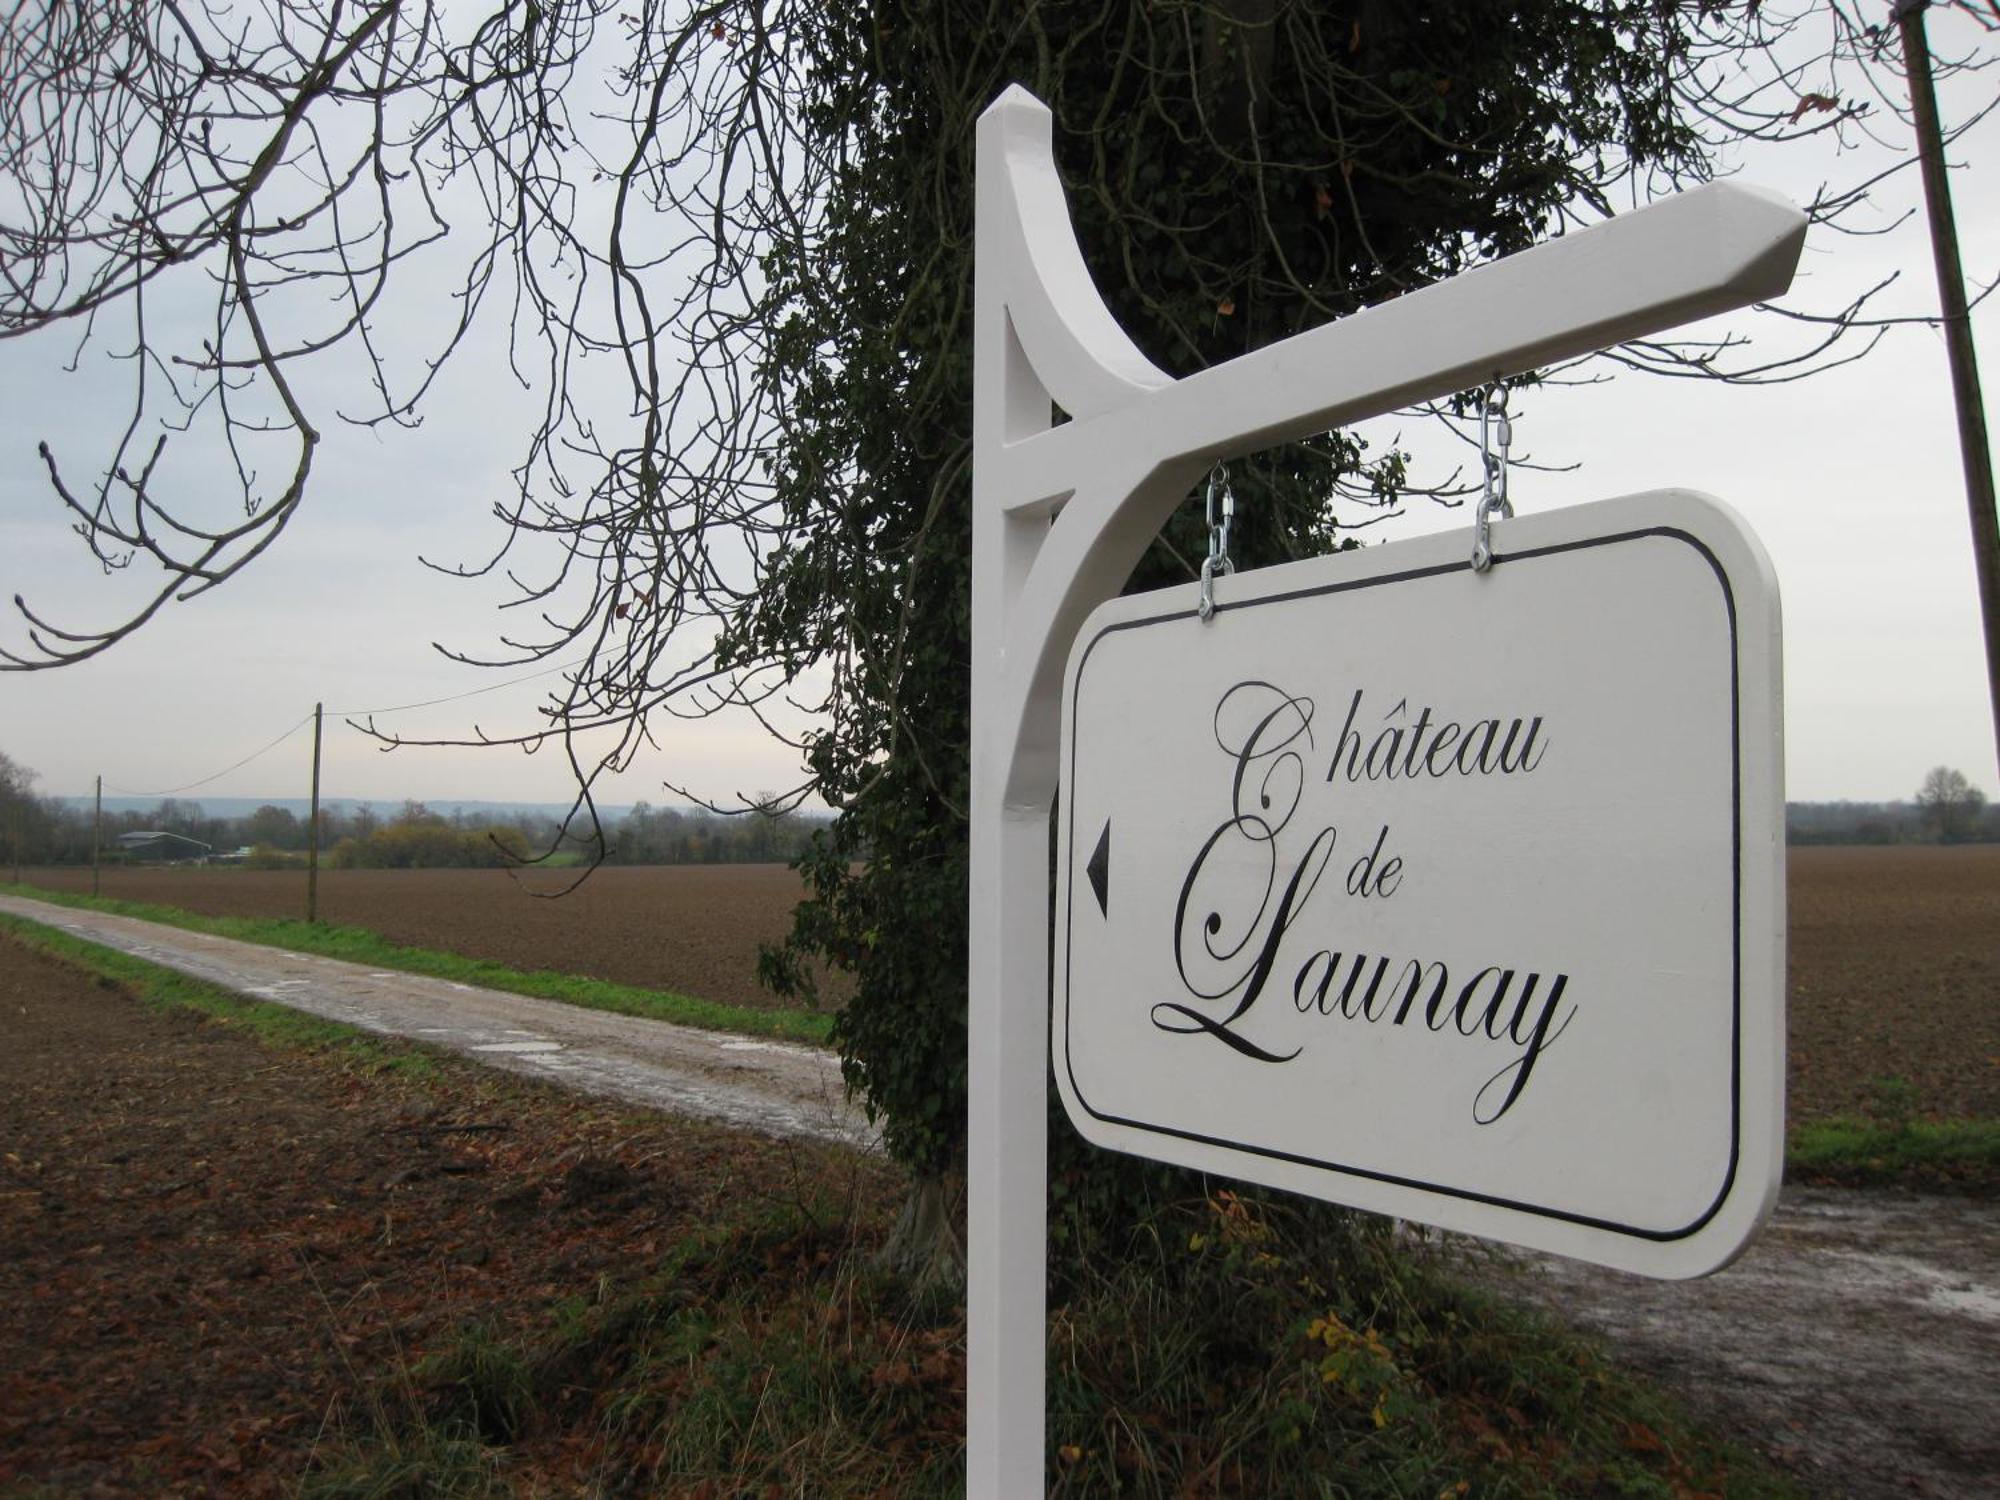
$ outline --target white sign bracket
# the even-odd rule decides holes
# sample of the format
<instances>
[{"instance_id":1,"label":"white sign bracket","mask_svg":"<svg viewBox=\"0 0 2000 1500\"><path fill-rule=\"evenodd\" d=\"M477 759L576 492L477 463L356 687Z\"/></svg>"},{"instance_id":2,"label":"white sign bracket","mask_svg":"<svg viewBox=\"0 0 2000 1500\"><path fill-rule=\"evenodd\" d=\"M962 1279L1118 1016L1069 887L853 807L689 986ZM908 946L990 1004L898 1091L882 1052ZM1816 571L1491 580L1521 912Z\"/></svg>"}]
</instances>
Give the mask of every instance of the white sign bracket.
<instances>
[{"instance_id":1,"label":"white sign bracket","mask_svg":"<svg viewBox=\"0 0 2000 1500\"><path fill-rule=\"evenodd\" d=\"M969 964L968 1485L972 1500L1013 1500L1043 1491L1045 1423L1049 816L1058 781L1061 689L1066 658L1085 615L1118 592L1167 517L1214 461L1294 440L1781 294L1805 238L1806 217L1779 196L1735 185L1707 185L1174 381L1134 347L1098 296L1075 239L1053 155L1049 111L1016 85L981 116L977 144L972 661L972 784Z\"/></svg>"}]
</instances>

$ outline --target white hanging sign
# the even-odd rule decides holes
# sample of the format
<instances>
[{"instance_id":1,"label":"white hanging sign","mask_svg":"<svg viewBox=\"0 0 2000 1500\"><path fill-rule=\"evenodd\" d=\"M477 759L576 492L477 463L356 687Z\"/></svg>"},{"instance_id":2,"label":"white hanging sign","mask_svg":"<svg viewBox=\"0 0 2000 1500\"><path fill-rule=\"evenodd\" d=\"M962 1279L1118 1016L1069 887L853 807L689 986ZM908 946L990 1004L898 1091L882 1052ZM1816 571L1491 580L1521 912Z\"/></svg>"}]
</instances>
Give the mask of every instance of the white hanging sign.
<instances>
[{"instance_id":1,"label":"white hanging sign","mask_svg":"<svg viewBox=\"0 0 2000 1500\"><path fill-rule=\"evenodd\" d=\"M1053 1031L1054 1074L1073 1123L1093 1143L1658 1276L1701 1275L1747 1244L1774 1202L1782 1159L1784 922L1779 623L1775 581L1763 550L1732 512L1694 493L1661 492L1500 522L1489 572L1470 569L1471 528L1219 580L1215 618L1202 623L1193 586L1110 601L1077 635L1064 690Z\"/></svg>"}]
</instances>

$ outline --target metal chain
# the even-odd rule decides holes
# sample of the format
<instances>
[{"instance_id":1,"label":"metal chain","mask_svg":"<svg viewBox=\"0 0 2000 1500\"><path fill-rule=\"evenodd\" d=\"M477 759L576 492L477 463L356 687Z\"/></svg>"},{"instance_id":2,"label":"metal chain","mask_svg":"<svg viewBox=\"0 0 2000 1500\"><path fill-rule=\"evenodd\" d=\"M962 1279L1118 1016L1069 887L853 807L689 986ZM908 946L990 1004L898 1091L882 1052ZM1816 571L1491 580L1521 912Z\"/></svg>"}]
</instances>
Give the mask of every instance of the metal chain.
<instances>
[{"instance_id":1,"label":"metal chain","mask_svg":"<svg viewBox=\"0 0 2000 1500\"><path fill-rule=\"evenodd\" d=\"M1218 461L1208 476L1206 499L1206 518L1209 530L1208 554L1201 567L1198 615L1204 623L1210 622L1215 612L1214 579L1219 574L1234 574L1234 564L1229 554L1230 528L1234 513L1233 492L1229 489L1226 467Z\"/></svg>"},{"instance_id":2,"label":"metal chain","mask_svg":"<svg viewBox=\"0 0 2000 1500\"><path fill-rule=\"evenodd\" d=\"M1508 495L1508 457L1512 433L1508 414L1508 390L1497 380L1482 393L1480 408L1480 448L1484 474L1482 496L1476 513L1475 542L1471 559L1472 570L1484 573L1494 561L1491 546L1491 520L1496 514L1502 519L1511 519L1515 513Z\"/></svg>"}]
</instances>

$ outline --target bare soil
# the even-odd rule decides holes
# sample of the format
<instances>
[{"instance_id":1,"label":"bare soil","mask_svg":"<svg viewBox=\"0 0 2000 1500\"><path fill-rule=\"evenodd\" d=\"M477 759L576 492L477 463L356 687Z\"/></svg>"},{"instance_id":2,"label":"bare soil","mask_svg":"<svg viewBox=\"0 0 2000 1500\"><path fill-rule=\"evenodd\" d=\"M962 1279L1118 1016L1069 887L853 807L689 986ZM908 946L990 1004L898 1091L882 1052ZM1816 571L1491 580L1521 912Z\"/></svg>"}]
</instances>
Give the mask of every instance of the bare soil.
<instances>
[{"instance_id":1,"label":"bare soil","mask_svg":"<svg viewBox=\"0 0 2000 1500\"><path fill-rule=\"evenodd\" d=\"M1789 865L1789 1107L1793 1119L1864 1113L1871 1102L1874 1080L1900 1076L1916 1086L1919 1112L1945 1117L2000 1117L2000 844L1949 847L1803 848L1791 850Z\"/></svg>"},{"instance_id":2,"label":"bare soil","mask_svg":"<svg viewBox=\"0 0 2000 1500\"><path fill-rule=\"evenodd\" d=\"M546 1317L559 1299L630 1285L735 1195L801 1194L842 1181L887 1202L890 1181L882 1166L801 1141L778 1142L562 1094L431 1055L421 1078L316 1054L271 1050L231 1028L153 1009L0 936L0 1494L259 1495L291 1494L317 1452L340 1435L366 1431L379 1383L478 1318L503 1330Z\"/></svg>"},{"instance_id":3,"label":"bare soil","mask_svg":"<svg viewBox=\"0 0 2000 1500\"><path fill-rule=\"evenodd\" d=\"M1882 1078L1903 1077L1916 1087L1919 1112L1942 1117L2000 1116L2000 844L1950 847L1793 849L1790 856L1789 1111L1793 1120L1866 1113ZM325 920L373 930L398 943L449 950L525 969L548 968L752 1006L778 1003L754 981L757 948L783 937L802 888L796 874L779 865L658 868L606 867L570 895L550 901L533 893L555 888L554 877L493 871L322 871L319 902ZM187 868L105 870L103 894L219 915L294 916L304 912L302 873ZM27 871L31 882L56 889L89 890L87 869Z\"/></svg>"}]
</instances>

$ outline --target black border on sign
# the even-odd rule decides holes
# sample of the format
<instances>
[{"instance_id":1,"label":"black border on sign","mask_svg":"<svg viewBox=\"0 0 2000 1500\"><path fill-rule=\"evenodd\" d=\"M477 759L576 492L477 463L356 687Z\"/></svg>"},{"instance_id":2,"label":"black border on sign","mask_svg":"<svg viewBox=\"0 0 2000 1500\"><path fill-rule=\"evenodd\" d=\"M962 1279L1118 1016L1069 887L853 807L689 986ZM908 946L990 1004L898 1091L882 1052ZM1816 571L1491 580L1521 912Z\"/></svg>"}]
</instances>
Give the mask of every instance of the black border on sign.
<instances>
[{"instance_id":1,"label":"black border on sign","mask_svg":"<svg viewBox=\"0 0 2000 1500\"><path fill-rule=\"evenodd\" d=\"M1402 1187L1656 1242L1681 1240L1696 1234L1722 1210L1737 1178L1741 1145L1742 960L1743 880L1741 693L1741 653L1736 606L1730 577L1715 553L1696 536L1675 526L1658 526L1494 555L1493 566L1654 537L1685 542L1707 561L1720 585L1729 627L1730 661L1732 898L1730 1137L1728 1165L1715 1201L1691 1223L1679 1229L1655 1230L1489 1194L1100 1112L1089 1104L1071 1068L1069 1023L1072 1012L1069 966L1077 882L1074 873L1076 808L1073 797L1065 795L1064 867L1069 877L1065 911L1063 1064L1073 1098L1097 1121L1346 1176ZM1216 607L1217 614L1471 570L1469 559L1400 572L1288 591ZM1102 640L1114 633L1194 616L1194 608L1170 610L1106 626L1085 645L1073 679L1069 707L1072 726L1088 656ZM1075 745L1072 733L1065 791L1075 786Z\"/></svg>"}]
</instances>

